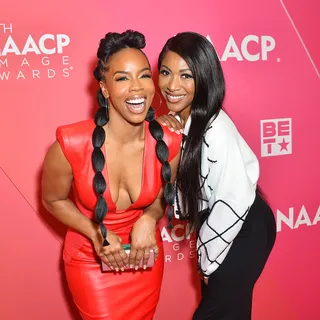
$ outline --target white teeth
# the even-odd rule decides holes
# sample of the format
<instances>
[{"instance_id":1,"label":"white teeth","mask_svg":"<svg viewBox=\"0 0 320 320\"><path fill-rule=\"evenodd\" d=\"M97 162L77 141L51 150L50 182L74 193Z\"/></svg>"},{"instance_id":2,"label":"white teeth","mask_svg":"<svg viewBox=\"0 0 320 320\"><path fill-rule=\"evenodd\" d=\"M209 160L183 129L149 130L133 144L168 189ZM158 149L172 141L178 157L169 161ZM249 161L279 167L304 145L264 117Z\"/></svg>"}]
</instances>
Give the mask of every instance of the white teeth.
<instances>
[{"instance_id":1,"label":"white teeth","mask_svg":"<svg viewBox=\"0 0 320 320\"><path fill-rule=\"evenodd\" d=\"M185 95L177 96L168 95L169 98L173 100L179 100L183 98L184 96Z\"/></svg>"},{"instance_id":2,"label":"white teeth","mask_svg":"<svg viewBox=\"0 0 320 320\"><path fill-rule=\"evenodd\" d=\"M140 99L136 99L126 100L127 103L134 104L140 104L144 102L145 100L145 98L138 98Z\"/></svg>"}]
</instances>

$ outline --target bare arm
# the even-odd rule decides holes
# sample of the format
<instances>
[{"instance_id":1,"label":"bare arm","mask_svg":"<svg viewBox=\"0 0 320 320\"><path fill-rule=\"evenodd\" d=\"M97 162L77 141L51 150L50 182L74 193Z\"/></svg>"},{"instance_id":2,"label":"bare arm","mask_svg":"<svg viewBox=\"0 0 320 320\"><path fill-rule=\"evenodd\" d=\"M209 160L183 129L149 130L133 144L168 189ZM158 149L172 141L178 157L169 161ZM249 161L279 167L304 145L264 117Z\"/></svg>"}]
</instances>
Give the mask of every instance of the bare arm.
<instances>
[{"instance_id":1,"label":"bare arm","mask_svg":"<svg viewBox=\"0 0 320 320\"><path fill-rule=\"evenodd\" d=\"M55 142L50 148L47 153L44 162L42 178L42 202L44 206L53 216L66 225L73 228L90 239L93 240L97 235L97 227L95 223L81 213L72 201L68 197L71 188L73 177L71 166L62 151L59 143Z\"/></svg>"},{"instance_id":2,"label":"bare arm","mask_svg":"<svg viewBox=\"0 0 320 320\"><path fill-rule=\"evenodd\" d=\"M45 208L61 222L74 229L88 238L93 242L95 249L101 260L117 271L123 268L128 262L128 257L121 245L121 238L108 229L107 238L110 245L106 247L102 247L102 238L98 224L83 215L75 205L68 197L72 183L73 177L72 169L70 165L62 151L59 143L55 142L50 148L45 158L44 163L42 179L42 202Z\"/></svg>"}]
</instances>

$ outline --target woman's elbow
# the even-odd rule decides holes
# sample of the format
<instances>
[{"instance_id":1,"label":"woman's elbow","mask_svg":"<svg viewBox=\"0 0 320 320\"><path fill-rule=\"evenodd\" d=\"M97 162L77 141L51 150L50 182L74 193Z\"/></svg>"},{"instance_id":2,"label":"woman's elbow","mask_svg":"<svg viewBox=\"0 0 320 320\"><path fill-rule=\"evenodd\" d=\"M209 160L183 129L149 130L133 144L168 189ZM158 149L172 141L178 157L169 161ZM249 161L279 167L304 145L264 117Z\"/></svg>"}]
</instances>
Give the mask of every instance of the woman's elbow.
<instances>
[{"instance_id":1,"label":"woman's elbow","mask_svg":"<svg viewBox=\"0 0 320 320\"><path fill-rule=\"evenodd\" d=\"M43 207L49 212L52 213L53 211L53 203L55 202L48 200L50 199L47 199L43 197L42 196L42 201L41 199Z\"/></svg>"}]
</instances>

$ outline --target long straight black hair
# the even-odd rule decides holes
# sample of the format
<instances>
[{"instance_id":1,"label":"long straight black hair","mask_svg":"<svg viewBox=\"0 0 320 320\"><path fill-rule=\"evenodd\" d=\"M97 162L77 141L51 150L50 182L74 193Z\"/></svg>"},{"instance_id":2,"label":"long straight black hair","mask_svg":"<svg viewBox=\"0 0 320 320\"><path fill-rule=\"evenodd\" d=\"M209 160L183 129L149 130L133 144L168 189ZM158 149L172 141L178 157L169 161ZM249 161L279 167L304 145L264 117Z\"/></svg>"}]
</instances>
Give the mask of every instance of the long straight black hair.
<instances>
[{"instance_id":1,"label":"long straight black hair","mask_svg":"<svg viewBox=\"0 0 320 320\"><path fill-rule=\"evenodd\" d=\"M158 63L159 71L163 60L168 51L174 52L185 60L191 71L195 81L195 92L191 107L191 124L189 132L184 145L183 153L177 178L177 186L181 189L182 185L182 203L183 209L181 214L193 223L197 223L197 214L199 211L199 201L202 197L200 181L201 169L201 150L205 132L207 129L208 123L213 117L218 115L222 107L225 95L225 81L221 65L217 54L212 44L206 38L199 34L192 32L183 32L178 34L167 41L159 56Z\"/></svg>"}]
</instances>

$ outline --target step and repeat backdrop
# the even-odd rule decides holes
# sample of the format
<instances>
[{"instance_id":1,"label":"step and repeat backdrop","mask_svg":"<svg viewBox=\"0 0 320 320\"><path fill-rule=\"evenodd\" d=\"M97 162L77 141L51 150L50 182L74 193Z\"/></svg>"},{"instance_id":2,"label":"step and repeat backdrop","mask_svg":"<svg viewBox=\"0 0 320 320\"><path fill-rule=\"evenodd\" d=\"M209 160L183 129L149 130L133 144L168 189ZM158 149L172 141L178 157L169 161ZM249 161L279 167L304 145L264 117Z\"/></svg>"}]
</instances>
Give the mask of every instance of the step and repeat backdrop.
<instances>
[{"instance_id":1,"label":"step and repeat backdrop","mask_svg":"<svg viewBox=\"0 0 320 320\"><path fill-rule=\"evenodd\" d=\"M65 281L61 257L65 227L56 221L42 208L40 194L41 167L45 153L55 138L56 126L91 118L97 109L95 98L97 84L92 75L96 62L96 52L100 39L109 31L121 32L130 28L144 33L147 40L146 52L154 70L154 79L157 79L156 63L159 52L167 39L180 31L195 31L207 37L217 49L225 74L227 86L225 108L260 160L261 170L260 183L274 211L277 222L277 241L264 272L255 287L253 309L253 320L320 320L319 290L320 246L319 150L320 54L320 3L316 0L231 0L227 1L203 0L192 2L163 0L159 2L145 1L41 1L12 2L0 0L0 249L1 254L0 275L0 319L13 320L28 319L32 320L49 319L80 320ZM165 272L161 297L155 319L160 320L190 319L200 297L199 280L195 272L196 256L195 240L183 223L176 221L173 230L167 230L163 221L161 228L165 249ZM165 103L156 95L153 102L158 114L166 112Z\"/></svg>"}]
</instances>

